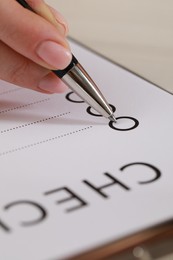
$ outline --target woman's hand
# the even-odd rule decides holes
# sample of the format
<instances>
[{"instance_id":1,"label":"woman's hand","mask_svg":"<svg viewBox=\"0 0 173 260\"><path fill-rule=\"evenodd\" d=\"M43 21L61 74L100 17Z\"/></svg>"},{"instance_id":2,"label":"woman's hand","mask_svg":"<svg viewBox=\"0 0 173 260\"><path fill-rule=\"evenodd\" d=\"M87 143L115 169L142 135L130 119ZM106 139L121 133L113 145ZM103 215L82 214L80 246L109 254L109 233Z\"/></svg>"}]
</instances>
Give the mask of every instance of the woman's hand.
<instances>
[{"instance_id":1,"label":"woman's hand","mask_svg":"<svg viewBox=\"0 0 173 260\"><path fill-rule=\"evenodd\" d=\"M71 52L66 38L67 30L67 24L59 13L44 3L43 0L25 0L38 14L36 14L24 8L15 0L6 0L4 1L0 1L0 79L4 80L17 85L46 93L62 92L65 87L62 81L49 70L63 69L71 62ZM45 17L49 17L49 21L38 15L40 13Z\"/></svg>"}]
</instances>

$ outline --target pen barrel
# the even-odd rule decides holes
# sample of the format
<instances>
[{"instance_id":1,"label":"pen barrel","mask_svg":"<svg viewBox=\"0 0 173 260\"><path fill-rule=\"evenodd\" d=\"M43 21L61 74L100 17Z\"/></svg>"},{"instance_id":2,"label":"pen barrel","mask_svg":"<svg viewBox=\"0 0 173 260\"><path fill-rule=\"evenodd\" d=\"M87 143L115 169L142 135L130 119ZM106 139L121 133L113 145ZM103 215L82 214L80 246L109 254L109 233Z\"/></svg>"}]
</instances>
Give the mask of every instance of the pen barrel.
<instances>
[{"instance_id":1,"label":"pen barrel","mask_svg":"<svg viewBox=\"0 0 173 260\"><path fill-rule=\"evenodd\" d=\"M96 85L84 69L79 63L77 63L67 72L66 72L62 78L62 81L74 92L79 96L88 104L100 114L105 117L108 118L113 114L112 110L108 104L104 97Z\"/></svg>"},{"instance_id":2,"label":"pen barrel","mask_svg":"<svg viewBox=\"0 0 173 260\"><path fill-rule=\"evenodd\" d=\"M63 70L54 70L53 73L54 73L60 78L61 78L64 83L78 95L87 103L98 112L103 116L110 119L108 120L110 120L115 122L115 118L113 114L112 110L102 94L96 85L84 69L78 62L76 58L72 54L72 59L69 65ZM24 7L34 12L32 9L25 0L15 0Z\"/></svg>"},{"instance_id":3,"label":"pen barrel","mask_svg":"<svg viewBox=\"0 0 173 260\"><path fill-rule=\"evenodd\" d=\"M33 12L35 11L28 5L28 3L24 0L15 0L25 8Z\"/></svg>"}]
</instances>

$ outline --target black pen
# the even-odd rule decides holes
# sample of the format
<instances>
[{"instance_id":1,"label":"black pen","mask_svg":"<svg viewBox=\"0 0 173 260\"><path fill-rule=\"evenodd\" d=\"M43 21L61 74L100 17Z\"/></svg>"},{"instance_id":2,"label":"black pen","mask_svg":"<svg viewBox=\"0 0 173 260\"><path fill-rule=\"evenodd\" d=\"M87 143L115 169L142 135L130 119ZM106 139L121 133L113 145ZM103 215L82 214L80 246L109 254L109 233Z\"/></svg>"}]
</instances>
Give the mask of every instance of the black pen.
<instances>
[{"instance_id":1,"label":"black pen","mask_svg":"<svg viewBox=\"0 0 173 260\"><path fill-rule=\"evenodd\" d=\"M116 119L114 114L111 108L107 102L103 95L94 82L85 70L74 56L75 55L72 55L72 59L69 65L63 70L53 70L53 74L54 73L73 91L78 95L93 108L100 114L111 121L116 122ZM21 4L24 7L31 11L35 12L27 3L26 1L22 0L17 0L17 2Z\"/></svg>"}]
</instances>

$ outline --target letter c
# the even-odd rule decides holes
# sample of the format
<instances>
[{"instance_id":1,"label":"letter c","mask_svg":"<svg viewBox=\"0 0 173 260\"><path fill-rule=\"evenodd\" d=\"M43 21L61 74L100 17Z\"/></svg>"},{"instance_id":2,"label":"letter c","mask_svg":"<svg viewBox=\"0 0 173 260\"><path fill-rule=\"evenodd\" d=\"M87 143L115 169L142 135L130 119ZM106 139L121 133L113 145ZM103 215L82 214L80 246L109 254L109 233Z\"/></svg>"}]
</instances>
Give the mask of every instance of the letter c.
<instances>
[{"instance_id":1,"label":"letter c","mask_svg":"<svg viewBox=\"0 0 173 260\"><path fill-rule=\"evenodd\" d=\"M8 210L12 208L13 206L13 208L20 205L27 205L31 207L32 207L38 211L39 211L39 217L36 218L32 220L28 221L22 221L21 224L23 226L31 226L37 224L41 222L46 218L47 214L46 210L41 206L39 204L32 201L24 200L20 200L18 201L12 202L8 204L3 208L6 210Z\"/></svg>"},{"instance_id":2,"label":"letter c","mask_svg":"<svg viewBox=\"0 0 173 260\"><path fill-rule=\"evenodd\" d=\"M155 174L154 178L151 179L147 181L140 181L137 183L142 184L147 184L151 183L155 181L161 177L161 173L159 169L152 165L148 163L140 162L136 162L128 164L127 164L121 167L120 170L121 171L122 171L127 168L131 166L138 165L140 165L151 168L154 172Z\"/></svg>"}]
</instances>

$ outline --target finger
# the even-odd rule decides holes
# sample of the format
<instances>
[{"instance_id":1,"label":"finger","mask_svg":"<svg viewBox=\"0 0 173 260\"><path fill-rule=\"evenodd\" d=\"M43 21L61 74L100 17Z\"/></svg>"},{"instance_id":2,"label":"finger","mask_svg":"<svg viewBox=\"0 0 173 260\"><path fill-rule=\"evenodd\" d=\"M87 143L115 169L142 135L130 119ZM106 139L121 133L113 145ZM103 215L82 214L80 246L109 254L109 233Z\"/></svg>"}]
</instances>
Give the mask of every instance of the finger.
<instances>
[{"instance_id":1,"label":"finger","mask_svg":"<svg viewBox=\"0 0 173 260\"><path fill-rule=\"evenodd\" d=\"M56 75L51 72L50 73L40 80L38 84L37 91L39 91L39 90L43 92L52 93L62 93L68 89L67 85L64 84L61 79L59 79Z\"/></svg>"},{"instance_id":2,"label":"finger","mask_svg":"<svg viewBox=\"0 0 173 260\"><path fill-rule=\"evenodd\" d=\"M17 52L23 55L29 59L47 68L52 69L62 69L66 67L70 62L72 57L68 45L66 38L59 33L55 26L50 23L43 18L36 14L26 9L19 5L16 1L10 0L0 1L0 40L4 42L13 49Z\"/></svg>"},{"instance_id":3,"label":"finger","mask_svg":"<svg viewBox=\"0 0 173 260\"><path fill-rule=\"evenodd\" d=\"M69 29L68 24L66 20L62 15L62 14L50 6L48 6L51 11L53 14L58 24L62 24L61 25L63 28L64 34L66 37L69 32ZM55 25L56 27L56 24ZM57 28L58 30L58 27Z\"/></svg>"},{"instance_id":4,"label":"finger","mask_svg":"<svg viewBox=\"0 0 173 260\"><path fill-rule=\"evenodd\" d=\"M43 0L26 0L26 1L31 8L39 15L44 18L56 27L58 31L62 33L62 35L66 35L68 30L67 29L67 23L61 14L57 11L51 7L46 4Z\"/></svg>"},{"instance_id":5,"label":"finger","mask_svg":"<svg viewBox=\"0 0 173 260\"><path fill-rule=\"evenodd\" d=\"M21 55L17 53L2 42L0 42L0 79L4 80L19 86L46 93L59 93L65 91L67 87L66 87L62 81L51 72L48 69L44 68L33 62Z\"/></svg>"}]
</instances>

